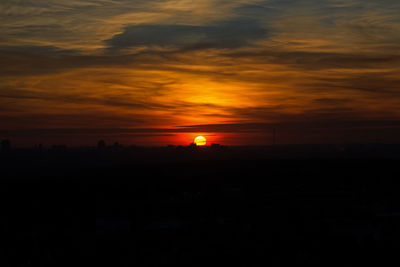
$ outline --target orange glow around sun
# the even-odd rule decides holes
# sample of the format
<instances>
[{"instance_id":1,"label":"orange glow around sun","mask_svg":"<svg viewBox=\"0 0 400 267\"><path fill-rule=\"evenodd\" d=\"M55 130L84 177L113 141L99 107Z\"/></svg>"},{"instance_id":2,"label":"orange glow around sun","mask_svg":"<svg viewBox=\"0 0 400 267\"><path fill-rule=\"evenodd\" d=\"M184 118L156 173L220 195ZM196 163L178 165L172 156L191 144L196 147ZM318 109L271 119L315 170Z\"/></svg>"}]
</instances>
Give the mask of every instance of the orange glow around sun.
<instances>
[{"instance_id":1,"label":"orange glow around sun","mask_svg":"<svg viewBox=\"0 0 400 267\"><path fill-rule=\"evenodd\" d=\"M199 136L194 139L194 143L198 146L202 146L206 145L206 138L202 136Z\"/></svg>"}]
</instances>

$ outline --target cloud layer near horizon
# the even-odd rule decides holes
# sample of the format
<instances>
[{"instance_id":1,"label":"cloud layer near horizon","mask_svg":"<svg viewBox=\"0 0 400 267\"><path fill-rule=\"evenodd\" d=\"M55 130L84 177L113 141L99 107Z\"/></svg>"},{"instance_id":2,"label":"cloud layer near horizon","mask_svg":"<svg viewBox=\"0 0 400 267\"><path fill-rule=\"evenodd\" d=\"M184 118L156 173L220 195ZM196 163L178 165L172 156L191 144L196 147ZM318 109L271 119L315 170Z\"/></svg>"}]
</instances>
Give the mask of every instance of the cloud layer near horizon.
<instances>
[{"instance_id":1,"label":"cloud layer near horizon","mask_svg":"<svg viewBox=\"0 0 400 267\"><path fill-rule=\"evenodd\" d=\"M191 140L179 138L165 140L156 136L189 132L221 136L214 141L231 144L247 144L252 134L258 136L254 142L268 143L271 128L278 127L288 133L282 143L317 142L353 142L359 140L400 142L398 135L400 108L400 3L391 0L375 1L308 0L298 1L259 0L247 1L208 0L203 1L171 0L129 1L125 0L49 1L7 1L0 2L0 123L0 137L9 138L20 136L21 131L35 131L35 142L46 138L56 129L74 135L69 139L64 136L58 140L79 144L79 133L98 131L96 137L109 136L117 140L119 134L130 135L126 142L149 144L179 143ZM138 135L147 131L153 139L137 139ZM104 133L101 129L115 129Z\"/></svg>"}]
</instances>

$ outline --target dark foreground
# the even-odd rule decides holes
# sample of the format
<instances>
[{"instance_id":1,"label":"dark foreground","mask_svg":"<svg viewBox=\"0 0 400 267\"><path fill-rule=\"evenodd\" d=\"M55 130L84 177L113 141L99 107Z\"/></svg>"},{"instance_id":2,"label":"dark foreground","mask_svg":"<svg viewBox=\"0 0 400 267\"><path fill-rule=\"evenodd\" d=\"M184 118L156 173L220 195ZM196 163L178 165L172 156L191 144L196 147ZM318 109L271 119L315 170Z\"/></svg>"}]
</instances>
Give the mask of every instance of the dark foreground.
<instances>
[{"instance_id":1,"label":"dark foreground","mask_svg":"<svg viewBox=\"0 0 400 267\"><path fill-rule=\"evenodd\" d=\"M68 150L64 148L11 151L1 153L0 221L1 239L0 266L243 266L360 266L366 264L381 266L397 265L400 245L399 164L400 149L393 147L368 150L358 148L304 150L297 148L265 148L242 150L233 148L197 149L170 148L166 149L117 148L109 149L84 149Z\"/></svg>"}]
</instances>

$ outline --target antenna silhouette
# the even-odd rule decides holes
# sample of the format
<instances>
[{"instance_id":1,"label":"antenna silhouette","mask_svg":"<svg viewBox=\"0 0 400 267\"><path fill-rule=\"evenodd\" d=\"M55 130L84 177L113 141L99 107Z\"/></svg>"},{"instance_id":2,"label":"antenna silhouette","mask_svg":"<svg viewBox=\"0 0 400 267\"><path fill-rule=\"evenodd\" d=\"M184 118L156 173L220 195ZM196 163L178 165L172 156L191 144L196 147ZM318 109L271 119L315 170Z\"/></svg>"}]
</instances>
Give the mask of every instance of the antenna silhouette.
<instances>
[{"instance_id":1,"label":"antenna silhouette","mask_svg":"<svg viewBox=\"0 0 400 267\"><path fill-rule=\"evenodd\" d=\"M273 128L273 144L275 147L276 143L276 128Z\"/></svg>"}]
</instances>

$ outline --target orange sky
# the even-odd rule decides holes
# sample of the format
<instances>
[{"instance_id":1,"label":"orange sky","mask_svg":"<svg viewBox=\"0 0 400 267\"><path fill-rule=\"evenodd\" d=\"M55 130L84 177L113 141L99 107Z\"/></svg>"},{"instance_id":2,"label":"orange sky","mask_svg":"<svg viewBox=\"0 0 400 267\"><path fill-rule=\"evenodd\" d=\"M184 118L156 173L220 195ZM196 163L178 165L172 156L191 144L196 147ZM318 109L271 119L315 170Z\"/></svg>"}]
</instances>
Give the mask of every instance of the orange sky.
<instances>
[{"instance_id":1,"label":"orange sky","mask_svg":"<svg viewBox=\"0 0 400 267\"><path fill-rule=\"evenodd\" d=\"M271 144L273 127L277 129L278 143L399 142L400 72L400 3L391 0L373 1L310 0L300 1L257 0L243 1L211 0L198 1L178 0L145 0L86 1L36 1L7 1L0 3L0 138L8 138L21 145L46 144L94 145L100 137L108 142L143 145L189 144L196 135L205 135L209 141L228 145Z\"/></svg>"}]
</instances>

